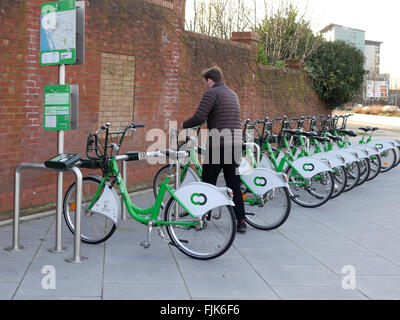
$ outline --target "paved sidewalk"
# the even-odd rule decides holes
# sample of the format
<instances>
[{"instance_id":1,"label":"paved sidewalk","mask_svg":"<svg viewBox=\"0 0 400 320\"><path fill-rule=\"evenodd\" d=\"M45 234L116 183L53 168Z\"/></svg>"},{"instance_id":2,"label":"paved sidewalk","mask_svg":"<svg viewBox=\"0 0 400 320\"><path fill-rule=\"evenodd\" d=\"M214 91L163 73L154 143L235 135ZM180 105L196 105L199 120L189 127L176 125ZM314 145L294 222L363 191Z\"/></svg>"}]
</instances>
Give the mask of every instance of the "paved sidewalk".
<instances>
[{"instance_id":1,"label":"paved sidewalk","mask_svg":"<svg viewBox=\"0 0 400 320\"><path fill-rule=\"evenodd\" d=\"M73 256L73 238L64 224L63 229L63 245L68 248L67 252L54 254L47 251L55 246L55 216L23 222L20 227L22 244L28 248L21 252L9 252L2 249L11 245L12 237L12 225L0 227L0 299L232 299L400 299L400 211L399 207L400 165L392 170L330 201L320 208L308 209L292 203L292 211L287 221L276 231L260 231L249 226L246 234L237 234L233 245L228 252L219 258L209 261L202 261L191 259L163 242L155 230L152 235L152 246L145 250L138 244L146 238L146 227L130 219L122 222L113 236L105 243L97 245L82 244L82 255L89 260L81 264L71 264L64 261ZM42 283L48 284L44 266L54 266L56 272L55 289L43 289ZM132 196L142 206L150 205L153 199L151 192L141 192ZM342 279L351 279L353 273L356 289L344 289Z\"/></svg>"}]
</instances>

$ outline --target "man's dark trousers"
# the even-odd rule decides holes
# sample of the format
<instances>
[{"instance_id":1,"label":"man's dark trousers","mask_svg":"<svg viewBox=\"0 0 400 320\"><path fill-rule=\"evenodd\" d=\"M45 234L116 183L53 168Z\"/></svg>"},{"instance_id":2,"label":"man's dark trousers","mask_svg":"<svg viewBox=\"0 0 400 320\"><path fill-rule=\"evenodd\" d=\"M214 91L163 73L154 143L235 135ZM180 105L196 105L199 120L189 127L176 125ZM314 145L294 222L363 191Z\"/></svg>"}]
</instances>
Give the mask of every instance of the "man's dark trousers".
<instances>
[{"instance_id":1,"label":"man's dark trousers","mask_svg":"<svg viewBox=\"0 0 400 320\"><path fill-rule=\"evenodd\" d=\"M202 168L202 181L211 184L216 185L219 174L222 168L226 184L234 193L233 201L235 205L233 208L238 221L244 218L245 214L242 193L240 189L240 176L235 173L237 173L238 165L234 160L234 152L241 154L241 147L236 147L228 146L226 147L222 146L218 149L214 148L209 148ZM224 157L226 150L227 152L228 158ZM219 152L219 156L214 154Z\"/></svg>"}]
</instances>

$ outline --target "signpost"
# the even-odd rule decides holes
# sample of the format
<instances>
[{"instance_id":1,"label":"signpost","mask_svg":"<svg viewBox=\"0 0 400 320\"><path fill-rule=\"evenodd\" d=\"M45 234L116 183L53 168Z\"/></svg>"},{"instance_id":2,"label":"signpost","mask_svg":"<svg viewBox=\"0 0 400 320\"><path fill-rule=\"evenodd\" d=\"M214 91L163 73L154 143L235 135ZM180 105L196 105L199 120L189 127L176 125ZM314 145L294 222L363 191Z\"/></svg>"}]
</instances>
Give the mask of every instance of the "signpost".
<instances>
[{"instance_id":1,"label":"signpost","mask_svg":"<svg viewBox=\"0 0 400 320\"><path fill-rule=\"evenodd\" d=\"M44 130L52 130L57 131L58 137L58 154L64 154L64 131L77 129L78 125L78 110L79 92L78 85L65 84L65 65L72 64L84 64L85 5L85 1L67 0L55 1L41 4L40 21L40 65L59 66L59 85L46 85L44 91ZM63 172L59 171L57 178L57 191L56 248L49 250L52 252L62 252L66 250L61 245L62 212L63 190ZM81 259L76 259L72 262L81 262Z\"/></svg>"}]
</instances>

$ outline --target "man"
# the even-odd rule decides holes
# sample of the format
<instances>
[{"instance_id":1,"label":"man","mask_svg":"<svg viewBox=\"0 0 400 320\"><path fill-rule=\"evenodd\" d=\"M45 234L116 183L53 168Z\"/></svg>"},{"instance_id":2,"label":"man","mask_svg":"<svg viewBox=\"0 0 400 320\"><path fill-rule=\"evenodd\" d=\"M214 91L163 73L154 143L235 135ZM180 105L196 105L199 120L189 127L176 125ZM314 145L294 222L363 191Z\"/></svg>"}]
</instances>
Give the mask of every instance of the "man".
<instances>
[{"instance_id":1,"label":"man","mask_svg":"<svg viewBox=\"0 0 400 320\"><path fill-rule=\"evenodd\" d=\"M191 128L199 125L206 120L209 133L207 144L207 154L203 166L202 181L215 185L219 174L222 168L227 186L232 189L234 194L233 201L235 204L234 209L237 221L237 231L243 233L247 230L244 217L245 215L242 194L240 188L240 178L236 171L240 163L242 148L242 127L239 100L235 92L224 84L222 72L218 67L212 67L201 74L205 78L207 90L203 96L195 113L192 117L183 122L182 128Z\"/></svg>"}]
</instances>

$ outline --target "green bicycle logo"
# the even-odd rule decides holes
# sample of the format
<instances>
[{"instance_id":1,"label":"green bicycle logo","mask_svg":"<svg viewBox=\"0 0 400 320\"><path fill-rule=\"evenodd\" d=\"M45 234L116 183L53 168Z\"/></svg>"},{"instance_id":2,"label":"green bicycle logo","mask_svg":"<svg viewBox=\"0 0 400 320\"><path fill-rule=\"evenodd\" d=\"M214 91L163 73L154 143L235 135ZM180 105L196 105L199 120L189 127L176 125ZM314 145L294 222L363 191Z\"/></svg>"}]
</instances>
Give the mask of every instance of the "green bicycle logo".
<instances>
[{"instance_id":1,"label":"green bicycle logo","mask_svg":"<svg viewBox=\"0 0 400 320\"><path fill-rule=\"evenodd\" d=\"M312 163L305 163L303 166L303 170L306 171L313 171L315 167Z\"/></svg>"},{"instance_id":2,"label":"green bicycle logo","mask_svg":"<svg viewBox=\"0 0 400 320\"><path fill-rule=\"evenodd\" d=\"M378 149L382 149L383 147L383 145L381 144L376 144L376 148Z\"/></svg>"},{"instance_id":3,"label":"green bicycle logo","mask_svg":"<svg viewBox=\"0 0 400 320\"><path fill-rule=\"evenodd\" d=\"M205 194L201 193L193 193L190 198L191 202L195 205L199 205L202 206L206 204L207 202L207 198Z\"/></svg>"},{"instance_id":4,"label":"green bicycle logo","mask_svg":"<svg viewBox=\"0 0 400 320\"><path fill-rule=\"evenodd\" d=\"M254 183L256 186L260 186L262 187L266 185L267 185L267 181L264 177L260 177L258 176L254 178Z\"/></svg>"}]
</instances>

